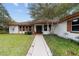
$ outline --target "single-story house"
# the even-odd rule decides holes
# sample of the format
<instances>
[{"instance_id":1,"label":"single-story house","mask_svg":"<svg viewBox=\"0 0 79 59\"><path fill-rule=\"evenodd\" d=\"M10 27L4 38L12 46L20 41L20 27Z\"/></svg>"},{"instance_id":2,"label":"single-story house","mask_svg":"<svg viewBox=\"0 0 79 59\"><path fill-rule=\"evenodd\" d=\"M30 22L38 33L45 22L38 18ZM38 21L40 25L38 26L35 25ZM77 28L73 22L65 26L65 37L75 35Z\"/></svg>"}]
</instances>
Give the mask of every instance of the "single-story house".
<instances>
[{"instance_id":1,"label":"single-story house","mask_svg":"<svg viewBox=\"0 0 79 59\"><path fill-rule=\"evenodd\" d=\"M64 18L60 20L55 20L57 19L53 20L46 20L48 19L44 20L43 19L41 20L35 20L27 22L23 22L12 24L9 25L9 33L24 33L30 31L34 34L39 33L45 34L49 34L53 33L58 35L59 36L60 36L73 39L78 41L79 37L79 33L78 35L79 31L79 12L77 12L71 15L65 16Z\"/></svg>"},{"instance_id":2,"label":"single-story house","mask_svg":"<svg viewBox=\"0 0 79 59\"><path fill-rule=\"evenodd\" d=\"M52 29L51 28L52 22L55 23L57 21L49 20L45 19L47 20L35 20L27 22L15 23L9 25L9 33L24 33L30 31L34 34L39 33L46 34L50 34Z\"/></svg>"}]
</instances>

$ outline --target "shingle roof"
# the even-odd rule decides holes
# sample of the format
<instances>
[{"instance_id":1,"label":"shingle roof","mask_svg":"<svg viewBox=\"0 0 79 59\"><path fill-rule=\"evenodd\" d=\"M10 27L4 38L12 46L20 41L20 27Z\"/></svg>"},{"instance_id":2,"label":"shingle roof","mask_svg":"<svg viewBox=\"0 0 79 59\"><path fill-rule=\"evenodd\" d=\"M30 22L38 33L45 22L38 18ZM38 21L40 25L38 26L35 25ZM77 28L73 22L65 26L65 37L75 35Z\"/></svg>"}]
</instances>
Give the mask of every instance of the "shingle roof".
<instances>
[{"instance_id":1,"label":"shingle roof","mask_svg":"<svg viewBox=\"0 0 79 59\"><path fill-rule=\"evenodd\" d=\"M35 24L46 23L51 23L49 24L57 22L56 20L48 19L42 19L40 20L34 20L33 23Z\"/></svg>"},{"instance_id":2,"label":"shingle roof","mask_svg":"<svg viewBox=\"0 0 79 59\"><path fill-rule=\"evenodd\" d=\"M13 25L27 25L40 24L45 24L50 23L51 25L52 21L54 23L58 22L55 20L50 19L52 20L45 19L47 20L40 19L42 20L34 20L26 22L18 22L10 24L10 26Z\"/></svg>"}]
</instances>

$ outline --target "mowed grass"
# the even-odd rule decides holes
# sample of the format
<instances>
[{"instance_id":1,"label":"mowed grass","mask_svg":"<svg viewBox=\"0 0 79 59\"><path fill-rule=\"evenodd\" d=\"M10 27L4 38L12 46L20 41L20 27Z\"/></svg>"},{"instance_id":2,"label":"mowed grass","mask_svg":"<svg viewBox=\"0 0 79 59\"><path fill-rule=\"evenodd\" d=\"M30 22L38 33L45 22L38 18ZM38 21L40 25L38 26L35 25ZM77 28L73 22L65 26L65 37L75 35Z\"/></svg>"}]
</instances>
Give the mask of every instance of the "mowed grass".
<instances>
[{"instance_id":1,"label":"mowed grass","mask_svg":"<svg viewBox=\"0 0 79 59\"><path fill-rule=\"evenodd\" d=\"M22 56L26 55L31 45L33 40L33 36L31 35L21 35L15 34L17 35L11 34L0 34L0 55L5 56Z\"/></svg>"},{"instance_id":2,"label":"mowed grass","mask_svg":"<svg viewBox=\"0 0 79 59\"><path fill-rule=\"evenodd\" d=\"M55 35L46 35L48 36L44 36L47 43L50 49L53 54L53 55L58 56L79 56L79 43L75 42L71 40L59 37Z\"/></svg>"}]
</instances>

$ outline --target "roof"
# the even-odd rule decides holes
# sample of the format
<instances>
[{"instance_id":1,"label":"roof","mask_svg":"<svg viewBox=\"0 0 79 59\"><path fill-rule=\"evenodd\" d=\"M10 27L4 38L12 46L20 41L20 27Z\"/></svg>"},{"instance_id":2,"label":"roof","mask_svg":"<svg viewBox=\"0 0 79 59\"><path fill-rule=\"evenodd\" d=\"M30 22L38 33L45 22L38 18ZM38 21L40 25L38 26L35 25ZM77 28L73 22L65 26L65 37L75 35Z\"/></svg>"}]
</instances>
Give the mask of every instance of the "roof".
<instances>
[{"instance_id":1,"label":"roof","mask_svg":"<svg viewBox=\"0 0 79 59\"><path fill-rule=\"evenodd\" d=\"M56 21L58 20L54 20L50 19L51 20L45 19L46 20L41 19L39 20L34 20L26 22L18 22L10 24L9 25L9 26L13 25L17 26L15 25L27 25L28 27L28 25L41 24L45 24L49 23L50 24L58 22Z\"/></svg>"},{"instance_id":2,"label":"roof","mask_svg":"<svg viewBox=\"0 0 79 59\"><path fill-rule=\"evenodd\" d=\"M50 19L48 19L50 20L46 19L34 20L26 22L18 22L10 24L10 26L13 25L25 25L29 26L27 25L39 24L45 24L50 23L48 24L56 23L54 24L60 23L66 21L74 20L72 19L79 16L79 12L77 12L71 15L68 15L61 19L60 18L60 22L59 19L52 19L54 20Z\"/></svg>"},{"instance_id":3,"label":"roof","mask_svg":"<svg viewBox=\"0 0 79 59\"><path fill-rule=\"evenodd\" d=\"M39 20L33 20L33 23L36 24L41 24L39 23L44 24L51 23L49 24L53 23L56 23L58 21L56 20L48 19L50 20L46 19L43 19Z\"/></svg>"},{"instance_id":4,"label":"roof","mask_svg":"<svg viewBox=\"0 0 79 59\"><path fill-rule=\"evenodd\" d=\"M70 21L74 19L72 18L75 18L79 16L79 12L77 12L71 15L68 15L61 19L59 20L62 20L58 22L60 23L66 21Z\"/></svg>"},{"instance_id":5,"label":"roof","mask_svg":"<svg viewBox=\"0 0 79 59\"><path fill-rule=\"evenodd\" d=\"M19 25L32 25L32 21L28 21L26 22L17 22L9 24L9 26L14 25L14 26Z\"/></svg>"}]
</instances>

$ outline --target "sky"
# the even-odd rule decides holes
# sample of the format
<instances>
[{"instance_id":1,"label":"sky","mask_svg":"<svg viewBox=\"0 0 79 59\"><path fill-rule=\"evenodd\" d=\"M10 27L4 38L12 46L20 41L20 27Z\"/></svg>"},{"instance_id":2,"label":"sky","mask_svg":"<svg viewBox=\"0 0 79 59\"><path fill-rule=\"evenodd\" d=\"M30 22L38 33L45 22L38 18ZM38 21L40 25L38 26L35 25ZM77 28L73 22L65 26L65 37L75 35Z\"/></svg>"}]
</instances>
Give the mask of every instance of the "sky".
<instances>
[{"instance_id":1,"label":"sky","mask_svg":"<svg viewBox=\"0 0 79 59\"><path fill-rule=\"evenodd\" d=\"M31 15L29 15L28 4L26 3L27 4L21 3L4 3L3 5L6 9L10 15L12 19L16 21L17 22L21 22L28 21L32 20Z\"/></svg>"}]
</instances>

